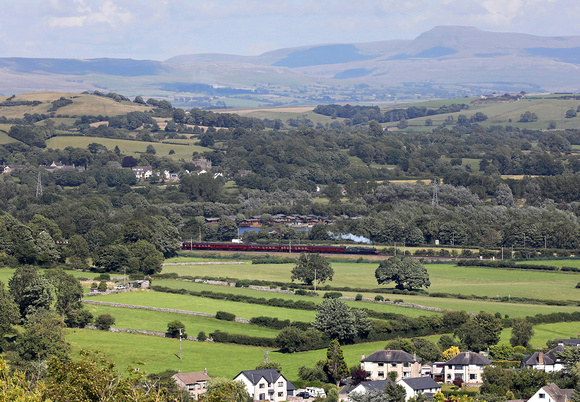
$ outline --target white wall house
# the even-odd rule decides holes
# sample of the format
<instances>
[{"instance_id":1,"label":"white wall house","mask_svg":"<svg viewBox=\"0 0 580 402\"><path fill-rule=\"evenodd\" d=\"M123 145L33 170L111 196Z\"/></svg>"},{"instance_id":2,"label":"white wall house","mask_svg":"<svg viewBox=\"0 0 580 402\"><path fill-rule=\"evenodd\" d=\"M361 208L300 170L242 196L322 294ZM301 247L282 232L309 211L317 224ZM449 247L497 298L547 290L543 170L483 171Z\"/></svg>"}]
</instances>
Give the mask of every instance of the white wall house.
<instances>
[{"instance_id":1,"label":"white wall house","mask_svg":"<svg viewBox=\"0 0 580 402\"><path fill-rule=\"evenodd\" d=\"M296 390L295 386L282 375L273 369L264 369L262 370L247 370L240 373L233 379L236 381L242 381L245 385L248 392L252 398L256 401L266 400L271 401L286 401L288 396L292 396Z\"/></svg>"}]
</instances>

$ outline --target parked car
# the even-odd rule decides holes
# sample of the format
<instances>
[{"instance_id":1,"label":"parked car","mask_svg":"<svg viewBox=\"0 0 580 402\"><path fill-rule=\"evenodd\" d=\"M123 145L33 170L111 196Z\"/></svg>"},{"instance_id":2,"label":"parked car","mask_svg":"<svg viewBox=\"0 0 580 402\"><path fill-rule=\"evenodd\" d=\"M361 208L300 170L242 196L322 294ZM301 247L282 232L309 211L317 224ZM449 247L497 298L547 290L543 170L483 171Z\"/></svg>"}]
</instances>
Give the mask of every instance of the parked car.
<instances>
[{"instance_id":1,"label":"parked car","mask_svg":"<svg viewBox=\"0 0 580 402\"><path fill-rule=\"evenodd\" d=\"M119 290L124 289L126 289L126 286L121 284L116 286L115 285L115 289Z\"/></svg>"},{"instance_id":2,"label":"parked car","mask_svg":"<svg viewBox=\"0 0 580 402\"><path fill-rule=\"evenodd\" d=\"M301 398L306 399L310 398L310 396L309 392L305 391L301 392L300 392L296 394L296 397L303 397Z\"/></svg>"}]
</instances>

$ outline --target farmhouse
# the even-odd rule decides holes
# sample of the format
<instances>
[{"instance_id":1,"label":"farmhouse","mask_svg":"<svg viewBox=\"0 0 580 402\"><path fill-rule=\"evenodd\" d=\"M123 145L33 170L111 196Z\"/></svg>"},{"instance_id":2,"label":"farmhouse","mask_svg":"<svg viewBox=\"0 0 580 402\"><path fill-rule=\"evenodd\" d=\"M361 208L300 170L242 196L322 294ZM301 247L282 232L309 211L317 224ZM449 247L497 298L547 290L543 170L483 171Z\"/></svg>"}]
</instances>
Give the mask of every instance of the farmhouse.
<instances>
[{"instance_id":1,"label":"farmhouse","mask_svg":"<svg viewBox=\"0 0 580 402\"><path fill-rule=\"evenodd\" d=\"M236 381L242 381L245 385L247 390L251 397L255 400L286 401L288 396L293 396L296 387L282 375L273 369L263 369L259 370L247 370L240 373L233 379Z\"/></svg>"},{"instance_id":2,"label":"farmhouse","mask_svg":"<svg viewBox=\"0 0 580 402\"><path fill-rule=\"evenodd\" d=\"M207 374L207 369L202 372L198 372L184 373L179 372L171 377L175 380L177 386L189 392L190 396L194 399L197 400L200 395L203 395L206 391L206 383L211 379Z\"/></svg>"},{"instance_id":3,"label":"farmhouse","mask_svg":"<svg viewBox=\"0 0 580 402\"><path fill-rule=\"evenodd\" d=\"M387 373L393 371L397 373L397 381L403 378L419 377L421 374L421 359L417 358L416 354L412 355L401 350L392 350L389 349L377 351L365 358L363 354L361 361L362 368L370 374L370 380L383 380L387 378Z\"/></svg>"},{"instance_id":4,"label":"farmhouse","mask_svg":"<svg viewBox=\"0 0 580 402\"><path fill-rule=\"evenodd\" d=\"M458 378L462 379L465 384L478 384L483 382L482 375L484 366L492 363L490 360L476 353L467 351L459 354L446 362L444 366L444 379L446 383L452 383L454 379Z\"/></svg>"},{"instance_id":5,"label":"farmhouse","mask_svg":"<svg viewBox=\"0 0 580 402\"><path fill-rule=\"evenodd\" d=\"M388 379L384 379L386 380L368 381L362 382L355 386L346 386L340 391L339 396L339 400L345 400L350 401L351 396L356 393L360 394L364 394L370 391L381 391L390 383L392 383L392 381Z\"/></svg>"}]
</instances>

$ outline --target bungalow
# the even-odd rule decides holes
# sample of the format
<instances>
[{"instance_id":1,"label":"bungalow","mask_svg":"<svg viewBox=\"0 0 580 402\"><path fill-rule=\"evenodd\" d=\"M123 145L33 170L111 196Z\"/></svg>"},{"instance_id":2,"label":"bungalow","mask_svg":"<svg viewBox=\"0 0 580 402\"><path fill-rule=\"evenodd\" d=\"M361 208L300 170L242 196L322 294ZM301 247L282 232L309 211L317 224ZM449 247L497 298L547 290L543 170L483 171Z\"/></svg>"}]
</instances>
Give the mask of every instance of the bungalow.
<instances>
[{"instance_id":1,"label":"bungalow","mask_svg":"<svg viewBox=\"0 0 580 402\"><path fill-rule=\"evenodd\" d=\"M233 379L236 381L241 381L245 384L247 391L254 400L286 401L289 396L293 396L296 387L281 374L273 369L263 369L259 370L247 370L240 373Z\"/></svg>"},{"instance_id":2,"label":"bungalow","mask_svg":"<svg viewBox=\"0 0 580 402\"><path fill-rule=\"evenodd\" d=\"M191 398L197 400L201 394L202 396L206 391L206 383L211 379L207 374L207 369L202 372L181 373L180 372L172 376L178 387L185 390L189 392Z\"/></svg>"},{"instance_id":3,"label":"bungalow","mask_svg":"<svg viewBox=\"0 0 580 402\"><path fill-rule=\"evenodd\" d=\"M490 360L476 353L467 351L459 354L446 362L444 366L444 379L446 383L452 383L455 378L461 378L465 384L478 384L483 382L482 375L484 366L492 363Z\"/></svg>"},{"instance_id":4,"label":"bungalow","mask_svg":"<svg viewBox=\"0 0 580 402\"><path fill-rule=\"evenodd\" d=\"M365 394L366 392L381 391L390 383L392 383L392 381L388 379L383 380L371 381L366 381L362 382L355 386L347 386L343 387L339 394L339 400L351 401L351 396L356 393L359 394Z\"/></svg>"},{"instance_id":5,"label":"bungalow","mask_svg":"<svg viewBox=\"0 0 580 402\"><path fill-rule=\"evenodd\" d=\"M425 395L423 396L431 397L441 389L441 386L430 377L418 377L414 378L404 378L396 383L404 387L406 392L406 401L409 401L409 399L416 397L420 394Z\"/></svg>"},{"instance_id":6,"label":"bungalow","mask_svg":"<svg viewBox=\"0 0 580 402\"><path fill-rule=\"evenodd\" d=\"M521 368L532 368L546 372L561 371L564 367L564 362L558 357L558 353L562 352L565 347L563 344L559 344L559 345L549 351L545 353L541 351L524 357L521 364Z\"/></svg>"},{"instance_id":7,"label":"bungalow","mask_svg":"<svg viewBox=\"0 0 580 402\"><path fill-rule=\"evenodd\" d=\"M416 357L416 353L412 355L401 350L392 350L388 349L377 351L365 358L363 354L361 361L362 368L370 374L370 380L383 380L387 378L387 373L393 371L397 373L397 381L403 378L408 378L419 377L421 374L421 359Z\"/></svg>"},{"instance_id":8,"label":"bungalow","mask_svg":"<svg viewBox=\"0 0 580 402\"><path fill-rule=\"evenodd\" d=\"M567 402L571 401L573 397L574 391L573 389L560 389L555 383L550 383L545 386L539 389L527 402Z\"/></svg>"}]
</instances>

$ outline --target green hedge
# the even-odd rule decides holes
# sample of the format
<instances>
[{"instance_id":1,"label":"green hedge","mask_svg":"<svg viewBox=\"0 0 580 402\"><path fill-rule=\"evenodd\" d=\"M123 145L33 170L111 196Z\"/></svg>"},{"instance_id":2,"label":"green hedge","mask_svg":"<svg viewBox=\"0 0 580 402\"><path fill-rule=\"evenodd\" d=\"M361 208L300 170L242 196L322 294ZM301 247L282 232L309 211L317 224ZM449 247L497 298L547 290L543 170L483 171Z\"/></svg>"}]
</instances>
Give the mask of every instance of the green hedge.
<instances>
[{"instance_id":1,"label":"green hedge","mask_svg":"<svg viewBox=\"0 0 580 402\"><path fill-rule=\"evenodd\" d=\"M235 321L236 316L235 315L235 314L223 311L217 311L216 314L216 319L227 321Z\"/></svg>"},{"instance_id":2,"label":"green hedge","mask_svg":"<svg viewBox=\"0 0 580 402\"><path fill-rule=\"evenodd\" d=\"M209 335L214 342L223 343L228 343L244 345L264 347L274 348L278 347L277 343L275 338L255 337L239 334L232 334L217 330Z\"/></svg>"}]
</instances>

